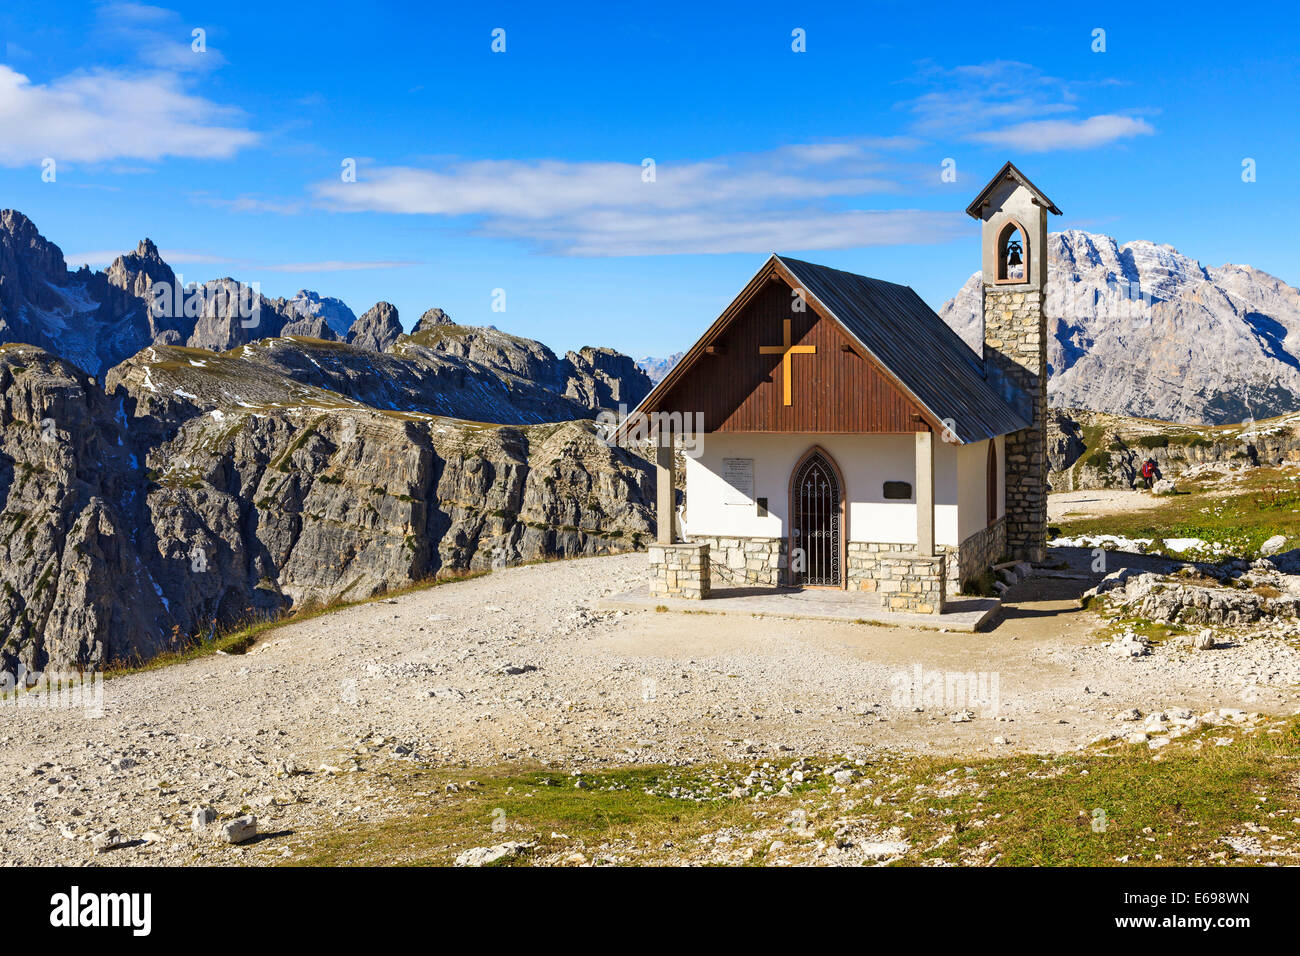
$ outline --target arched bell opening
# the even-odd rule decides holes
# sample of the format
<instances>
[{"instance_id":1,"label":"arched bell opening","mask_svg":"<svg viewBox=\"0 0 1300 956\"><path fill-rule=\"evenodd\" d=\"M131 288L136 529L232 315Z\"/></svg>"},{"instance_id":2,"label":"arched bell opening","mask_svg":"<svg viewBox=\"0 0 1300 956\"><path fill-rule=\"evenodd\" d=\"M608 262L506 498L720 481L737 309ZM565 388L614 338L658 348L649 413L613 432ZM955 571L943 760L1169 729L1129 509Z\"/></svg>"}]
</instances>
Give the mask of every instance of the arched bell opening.
<instances>
[{"instance_id":1,"label":"arched bell opening","mask_svg":"<svg viewBox=\"0 0 1300 956\"><path fill-rule=\"evenodd\" d=\"M997 269L996 274L996 281L1000 283L1018 283L1027 281L1029 273L1029 258L1030 252L1026 234L1022 226L1014 220L1008 220L999 231L996 246Z\"/></svg>"}]
</instances>

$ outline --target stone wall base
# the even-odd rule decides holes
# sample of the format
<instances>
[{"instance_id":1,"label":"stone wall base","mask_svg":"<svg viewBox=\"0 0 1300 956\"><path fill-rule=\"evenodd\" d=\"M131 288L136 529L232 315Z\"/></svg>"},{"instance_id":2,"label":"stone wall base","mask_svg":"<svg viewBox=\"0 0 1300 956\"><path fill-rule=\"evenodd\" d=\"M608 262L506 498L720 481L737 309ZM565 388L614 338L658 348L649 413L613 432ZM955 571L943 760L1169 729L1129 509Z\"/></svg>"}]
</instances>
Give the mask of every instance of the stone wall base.
<instances>
[{"instance_id":1,"label":"stone wall base","mask_svg":"<svg viewBox=\"0 0 1300 956\"><path fill-rule=\"evenodd\" d=\"M847 548L847 589L878 593L885 609L914 613L942 614L945 598L947 560L945 554L919 555L911 545L882 543L850 542Z\"/></svg>"},{"instance_id":2,"label":"stone wall base","mask_svg":"<svg viewBox=\"0 0 1300 956\"><path fill-rule=\"evenodd\" d=\"M653 597L669 597L689 599L704 599L710 596L710 546L706 543L678 543L674 544L651 544L648 549L650 565L649 593Z\"/></svg>"},{"instance_id":3,"label":"stone wall base","mask_svg":"<svg viewBox=\"0 0 1300 956\"><path fill-rule=\"evenodd\" d=\"M692 543L708 545L710 554L711 574L717 582L737 586L781 586L786 583L787 547L785 538L705 536L691 535Z\"/></svg>"},{"instance_id":4,"label":"stone wall base","mask_svg":"<svg viewBox=\"0 0 1300 956\"><path fill-rule=\"evenodd\" d=\"M947 585L957 594L970 583L978 581L985 571L1001 560L1007 552L1005 518L999 518L995 523L969 536L956 548L945 548Z\"/></svg>"}]
</instances>

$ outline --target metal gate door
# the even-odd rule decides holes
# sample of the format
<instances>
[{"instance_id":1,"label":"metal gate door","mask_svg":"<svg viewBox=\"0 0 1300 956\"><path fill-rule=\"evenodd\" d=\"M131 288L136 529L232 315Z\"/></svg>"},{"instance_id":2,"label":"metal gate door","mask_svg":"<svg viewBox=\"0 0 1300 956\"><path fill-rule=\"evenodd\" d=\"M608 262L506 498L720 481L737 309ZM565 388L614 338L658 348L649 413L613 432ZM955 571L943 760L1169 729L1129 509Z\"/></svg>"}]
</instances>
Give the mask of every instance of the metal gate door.
<instances>
[{"instance_id":1,"label":"metal gate door","mask_svg":"<svg viewBox=\"0 0 1300 956\"><path fill-rule=\"evenodd\" d=\"M793 582L800 585L841 586L841 492L835 470L823 455L815 452L801 464L792 487L792 548L803 550L791 552L790 561Z\"/></svg>"}]
</instances>

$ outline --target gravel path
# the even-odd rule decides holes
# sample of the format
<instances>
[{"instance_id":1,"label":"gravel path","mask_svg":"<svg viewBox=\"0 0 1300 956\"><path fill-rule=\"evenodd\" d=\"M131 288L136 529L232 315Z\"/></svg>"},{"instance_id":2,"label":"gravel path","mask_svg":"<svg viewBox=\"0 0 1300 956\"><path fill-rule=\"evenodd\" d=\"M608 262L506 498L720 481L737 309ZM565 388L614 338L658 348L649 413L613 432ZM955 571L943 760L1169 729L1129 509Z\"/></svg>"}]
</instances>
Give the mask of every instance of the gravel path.
<instances>
[{"instance_id":1,"label":"gravel path","mask_svg":"<svg viewBox=\"0 0 1300 956\"><path fill-rule=\"evenodd\" d=\"M0 863L264 863L289 855L298 835L395 811L380 772L397 761L476 766L553 761L564 767L850 753L875 749L988 756L1015 750L1060 751L1125 728L1114 716L1125 709L1236 707L1270 713L1292 713L1300 684L1300 657L1291 639L1268 635L1199 654L1170 641L1145 658L1121 658L1102 647L1095 613L1078 610L1074 597L1091 582L1069 577L1035 578L1011 590L1005 619L993 632L971 635L860 625L672 613L593 611L599 597L629 589L643 578L646 556L637 554L522 567L337 612L272 631L246 655L211 657L105 683L105 716L90 719L78 710L7 708L0 743ZM196 807L213 807L224 821L243 812L257 815L262 838L236 847L189 829ZM937 675L982 673L984 691L997 690L997 710L955 695L925 699ZM120 847L99 855L92 839L112 827L120 832Z\"/></svg>"},{"instance_id":2,"label":"gravel path","mask_svg":"<svg viewBox=\"0 0 1300 956\"><path fill-rule=\"evenodd\" d=\"M1049 522L1055 522L1067 517L1074 518L1093 517L1149 510L1159 507L1162 501L1144 490L1116 489L1084 489L1049 494L1048 515Z\"/></svg>"}]
</instances>

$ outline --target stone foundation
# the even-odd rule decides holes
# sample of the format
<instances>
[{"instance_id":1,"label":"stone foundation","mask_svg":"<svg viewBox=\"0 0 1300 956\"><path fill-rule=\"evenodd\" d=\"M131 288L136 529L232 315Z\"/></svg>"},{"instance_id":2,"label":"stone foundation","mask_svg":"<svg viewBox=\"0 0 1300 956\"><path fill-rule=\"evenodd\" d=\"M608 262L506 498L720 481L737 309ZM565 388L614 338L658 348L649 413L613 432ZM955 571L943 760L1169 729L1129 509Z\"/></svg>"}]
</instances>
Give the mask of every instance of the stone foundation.
<instances>
[{"instance_id":1,"label":"stone foundation","mask_svg":"<svg viewBox=\"0 0 1300 956\"><path fill-rule=\"evenodd\" d=\"M850 542L847 548L847 589L878 593L885 609L913 613L942 614L945 597L947 559L943 553L931 556L917 554L913 546L905 544Z\"/></svg>"},{"instance_id":2,"label":"stone foundation","mask_svg":"<svg viewBox=\"0 0 1300 956\"><path fill-rule=\"evenodd\" d=\"M787 563L785 538L696 536L691 535L692 542L709 546L712 576L717 582L737 586L780 586L786 583L785 571Z\"/></svg>"},{"instance_id":3,"label":"stone foundation","mask_svg":"<svg viewBox=\"0 0 1300 956\"><path fill-rule=\"evenodd\" d=\"M953 589L953 593L961 593L961 589L969 582L977 580L993 565L1001 560L1006 553L1006 527L1005 518L999 518L994 524L969 536L956 548L945 548L945 570L948 586Z\"/></svg>"},{"instance_id":4,"label":"stone foundation","mask_svg":"<svg viewBox=\"0 0 1300 956\"><path fill-rule=\"evenodd\" d=\"M649 592L652 597L669 597L691 599L704 599L710 596L710 546L706 543L680 543L676 544L651 544L648 549L650 565L650 581Z\"/></svg>"}]
</instances>

